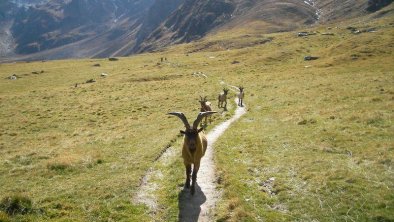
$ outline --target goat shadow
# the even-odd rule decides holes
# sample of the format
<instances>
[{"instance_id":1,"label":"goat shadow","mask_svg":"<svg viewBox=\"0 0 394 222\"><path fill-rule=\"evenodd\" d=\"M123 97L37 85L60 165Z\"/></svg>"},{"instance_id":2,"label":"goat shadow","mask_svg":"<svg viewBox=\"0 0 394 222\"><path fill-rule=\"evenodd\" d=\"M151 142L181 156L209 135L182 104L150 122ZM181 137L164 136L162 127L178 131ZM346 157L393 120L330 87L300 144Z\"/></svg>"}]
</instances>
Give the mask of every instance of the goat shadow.
<instances>
[{"instance_id":1,"label":"goat shadow","mask_svg":"<svg viewBox=\"0 0 394 222\"><path fill-rule=\"evenodd\" d=\"M178 217L180 222L196 222L198 221L201 210L201 205L206 202L206 197L205 195L198 184L196 184L195 190L195 194L192 196L190 193L190 189L185 188L179 193L178 198L179 213L179 217Z\"/></svg>"}]
</instances>

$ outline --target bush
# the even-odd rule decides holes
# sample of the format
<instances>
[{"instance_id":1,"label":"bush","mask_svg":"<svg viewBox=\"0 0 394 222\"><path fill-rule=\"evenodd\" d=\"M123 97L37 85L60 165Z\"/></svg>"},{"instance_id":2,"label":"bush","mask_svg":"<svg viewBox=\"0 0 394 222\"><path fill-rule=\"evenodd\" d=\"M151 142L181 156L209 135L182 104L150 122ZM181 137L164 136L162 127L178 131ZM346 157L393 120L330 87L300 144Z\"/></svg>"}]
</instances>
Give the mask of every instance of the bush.
<instances>
[{"instance_id":1,"label":"bush","mask_svg":"<svg viewBox=\"0 0 394 222\"><path fill-rule=\"evenodd\" d=\"M14 195L16 196L11 196L3 198L0 204L0 209L7 213L9 215L22 214L26 214L32 211L32 202L30 198L24 196L18 195Z\"/></svg>"},{"instance_id":2,"label":"bush","mask_svg":"<svg viewBox=\"0 0 394 222\"><path fill-rule=\"evenodd\" d=\"M69 163L63 162L55 162L51 163L48 163L47 167L50 171L51 170L61 173L67 172L71 172L73 170L73 166Z\"/></svg>"}]
</instances>

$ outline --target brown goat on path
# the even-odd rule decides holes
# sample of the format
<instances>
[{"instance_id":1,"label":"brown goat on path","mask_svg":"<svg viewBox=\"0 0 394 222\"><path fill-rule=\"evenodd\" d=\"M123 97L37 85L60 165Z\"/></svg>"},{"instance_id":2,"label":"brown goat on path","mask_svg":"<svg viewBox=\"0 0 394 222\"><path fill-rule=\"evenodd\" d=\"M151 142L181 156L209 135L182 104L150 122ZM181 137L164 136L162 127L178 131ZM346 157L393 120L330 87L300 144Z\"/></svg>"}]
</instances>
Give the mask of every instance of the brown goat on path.
<instances>
[{"instance_id":1,"label":"brown goat on path","mask_svg":"<svg viewBox=\"0 0 394 222\"><path fill-rule=\"evenodd\" d=\"M227 95L229 91L229 89L225 88L223 88L223 92L221 92L218 96L218 107L220 108L224 108L226 111L227 105ZM224 106L223 104L224 102Z\"/></svg>"},{"instance_id":2,"label":"brown goat on path","mask_svg":"<svg viewBox=\"0 0 394 222\"><path fill-rule=\"evenodd\" d=\"M238 87L240 92L237 94L238 100L238 106L243 107L244 90L244 87L242 86L240 86Z\"/></svg>"},{"instance_id":3,"label":"brown goat on path","mask_svg":"<svg viewBox=\"0 0 394 222\"><path fill-rule=\"evenodd\" d=\"M210 115L217 112L211 111L206 112L200 112L194 122L192 128L190 125L185 115L181 112L171 112L167 114L178 116L184 124L186 131L181 130L180 132L184 135L184 139L182 151L182 155L184 163L186 170L186 178L185 187L188 188L190 187L190 177L192 172L191 194L194 195L195 191L195 187L197 178L197 175L200 165L201 158L205 155L205 152L207 148L208 142L202 128L198 129L198 125L205 116ZM193 166L193 172L192 169L192 164Z\"/></svg>"},{"instance_id":4,"label":"brown goat on path","mask_svg":"<svg viewBox=\"0 0 394 222\"><path fill-rule=\"evenodd\" d=\"M211 104L211 102L207 101L207 96L204 97L200 96L200 100L199 101L201 106L200 110L201 112L205 112L212 111ZM205 124L207 124L207 120L208 116L205 116ZM211 118L210 121L211 123ZM210 119L210 116L209 117Z\"/></svg>"}]
</instances>

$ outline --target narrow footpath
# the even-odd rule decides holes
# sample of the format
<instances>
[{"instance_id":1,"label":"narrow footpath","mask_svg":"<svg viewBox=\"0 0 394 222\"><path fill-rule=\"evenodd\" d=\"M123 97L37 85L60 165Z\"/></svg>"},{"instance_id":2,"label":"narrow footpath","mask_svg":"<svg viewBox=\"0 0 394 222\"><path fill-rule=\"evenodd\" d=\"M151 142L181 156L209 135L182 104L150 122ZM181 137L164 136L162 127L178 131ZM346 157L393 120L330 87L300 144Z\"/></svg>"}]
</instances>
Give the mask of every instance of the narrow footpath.
<instances>
[{"instance_id":1,"label":"narrow footpath","mask_svg":"<svg viewBox=\"0 0 394 222\"><path fill-rule=\"evenodd\" d=\"M214 151L214 145L217 140L230 126L233 123L246 113L246 108L237 106L238 102L236 98L235 103L237 107L234 116L230 119L218 125L207 134L208 144L207 150L204 157L202 158L197 180L196 192L194 196L191 196L189 189L184 189L179 195L179 221L184 222L198 222L196 221L207 222L213 220L215 206L221 195L221 191L217 189L217 181L216 170L213 157ZM150 169L146 176L144 177L141 185L134 199L137 202L147 205L153 214L157 211L157 202L154 194L155 190L159 189L153 178L154 178L161 174L160 169ZM170 159L176 156L175 148L171 147L157 160L166 166Z\"/></svg>"}]
</instances>

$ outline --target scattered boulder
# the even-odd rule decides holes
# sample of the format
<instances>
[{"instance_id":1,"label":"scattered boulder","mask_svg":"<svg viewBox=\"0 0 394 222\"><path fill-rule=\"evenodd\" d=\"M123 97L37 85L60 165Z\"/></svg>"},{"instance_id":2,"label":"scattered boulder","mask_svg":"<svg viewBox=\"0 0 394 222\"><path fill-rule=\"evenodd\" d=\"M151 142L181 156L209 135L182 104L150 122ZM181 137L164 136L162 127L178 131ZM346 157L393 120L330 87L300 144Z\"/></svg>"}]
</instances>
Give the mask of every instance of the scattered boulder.
<instances>
[{"instance_id":1,"label":"scattered boulder","mask_svg":"<svg viewBox=\"0 0 394 222\"><path fill-rule=\"evenodd\" d=\"M304 59L304 61L307 61L316 60L320 57L314 56L305 56Z\"/></svg>"},{"instance_id":2,"label":"scattered boulder","mask_svg":"<svg viewBox=\"0 0 394 222\"><path fill-rule=\"evenodd\" d=\"M200 71L192 73L192 76L197 77L201 77L208 78L207 75Z\"/></svg>"},{"instance_id":3,"label":"scattered boulder","mask_svg":"<svg viewBox=\"0 0 394 222\"><path fill-rule=\"evenodd\" d=\"M118 61L119 59L114 57L110 57L109 60L110 61Z\"/></svg>"},{"instance_id":4,"label":"scattered boulder","mask_svg":"<svg viewBox=\"0 0 394 222\"><path fill-rule=\"evenodd\" d=\"M100 67L101 65L97 63L97 64L92 65L95 67Z\"/></svg>"},{"instance_id":5,"label":"scattered boulder","mask_svg":"<svg viewBox=\"0 0 394 222\"><path fill-rule=\"evenodd\" d=\"M101 73L101 75L100 76L105 78L106 77L109 75L106 73Z\"/></svg>"},{"instance_id":6,"label":"scattered boulder","mask_svg":"<svg viewBox=\"0 0 394 222\"><path fill-rule=\"evenodd\" d=\"M309 35L308 32L298 32L298 37L304 37Z\"/></svg>"},{"instance_id":7,"label":"scattered boulder","mask_svg":"<svg viewBox=\"0 0 394 222\"><path fill-rule=\"evenodd\" d=\"M373 28L375 27L360 30L353 27L348 27L347 29L351 31L351 33L356 34L364 33L368 32L369 33L373 33L377 32L376 29L377 28Z\"/></svg>"},{"instance_id":8,"label":"scattered boulder","mask_svg":"<svg viewBox=\"0 0 394 222\"><path fill-rule=\"evenodd\" d=\"M236 64L241 63L239 61L235 60L230 63L232 64Z\"/></svg>"},{"instance_id":9,"label":"scattered boulder","mask_svg":"<svg viewBox=\"0 0 394 222\"><path fill-rule=\"evenodd\" d=\"M360 30L356 30L356 31L351 32L354 34L360 34L362 32Z\"/></svg>"},{"instance_id":10,"label":"scattered boulder","mask_svg":"<svg viewBox=\"0 0 394 222\"><path fill-rule=\"evenodd\" d=\"M274 191L275 181L275 177L272 177L264 181L258 183L261 188L262 188L261 191L266 193L270 195L276 195L276 192Z\"/></svg>"},{"instance_id":11,"label":"scattered boulder","mask_svg":"<svg viewBox=\"0 0 394 222\"><path fill-rule=\"evenodd\" d=\"M366 32L373 33L377 32L376 29L377 28L369 28L364 31Z\"/></svg>"},{"instance_id":12,"label":"scattered boulder","mask_svg":"<svg viewBox=\"0 0 394 222\"><path fill-rule=\"evenodd\" d=\"M334 36L334 33L327 32L329 33L321 33L321 35L325 35Z\"/></svg>"},{"instance_id":13,"label":"scattered boulder","mask_svg":"<svg viewBox=\"0 0 394 222\"><path fill-rule=\"evenodd\" d=\"M356 28L351 26L350 26L345 29L349 30L353 32L359 29Z\"/></svg>"},{"instance_id":14,"label":"scattered boulder","mask_svg":"<svg viewBox=\"0 0 394 222\"><path fill-rule=\"evenodd\" d=\"M346 28L346 29L351 31L351 33L355 34L359 34L363 32L358 29L354 27L349 26L349 27Z\"/></svg>"},{"instance_id":15,"label":"scattered boulder","mask_svg":"<svg viewBox=\"0 0 394 222\"><path fill-rule=\"evenodd\" d=\"M40 70L42 71L36 71L30 72L33 74L40 74L44 73L44 70Z\"/></svg>"},{"instance_id":16,"label":"scattered boulder","mask_svg":"<svg viewBox=\"0 0 394 222\"><path fill-rule=\"evenodd\" d=\"M13 80L17 80L18 78L19 77L15 74L12 74L12 75L8 77L8 79Z\"/></svg>"},{"instance_id":17,"label":"scattered boulder","mask_svg":"<svg viewBox=\"0 0 394 222\"><path fill-rule=\"evenodd\" d=\"M357 60L360 56L356 54L352 54L351 57L352 60Z\"/></svg>"},{"instance_id":18,"label":"scattered boulder","mask_svg":"<svg viewBox=\"0 0 394 222\"><path fill-rule=\"evenodd\" d=\"M318 33L315 31L311 32L298 32L297 35L299 37L304 37L312 35L316 35Z\"/></svg>"},{"instance_id":19,"label":"scattered boulder","mask_svg":"<svg viewBox=\"0 0 394 222\"><path fill-rule=\"evenodd\" d=\"M87 83L92 83L97 82L93 79L90 79L85 82Z\"/></svg>"}]
</instances>

